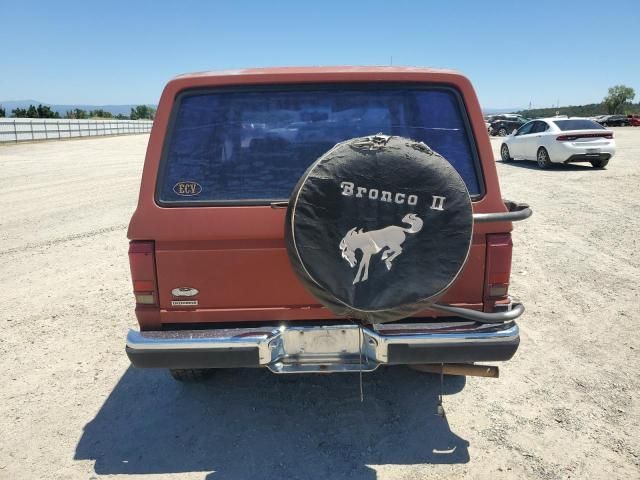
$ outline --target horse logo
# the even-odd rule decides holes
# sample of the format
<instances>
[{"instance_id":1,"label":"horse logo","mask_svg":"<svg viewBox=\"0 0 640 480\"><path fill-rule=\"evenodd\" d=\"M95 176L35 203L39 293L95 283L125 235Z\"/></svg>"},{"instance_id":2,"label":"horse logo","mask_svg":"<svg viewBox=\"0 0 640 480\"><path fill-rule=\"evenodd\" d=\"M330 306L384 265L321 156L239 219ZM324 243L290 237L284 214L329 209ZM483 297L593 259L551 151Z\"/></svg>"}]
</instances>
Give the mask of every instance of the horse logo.
<instances>
[{"instance_id":1,"label":"horse logo","mask_svg":"<svg viewBox=\"0 0 640 480\"><path fill-rule=\"evenodd\" d=\"M387 269L391 270L393 260L403 252L401 246L406 239L406 234L415 234L423 228L423 221L415 214L408 214L403 217L402 222L411 225L407 228L393 225L377 230L365 232L361 228L358 232L356 227L352 228L342 239L339 246L343 257L349 264L352 269L357 263L355 251L359 249L363 253L353 284L368 280L368 273L371 256L382 252L381 260L385 262Z\"/></svg>"}]
</instances>

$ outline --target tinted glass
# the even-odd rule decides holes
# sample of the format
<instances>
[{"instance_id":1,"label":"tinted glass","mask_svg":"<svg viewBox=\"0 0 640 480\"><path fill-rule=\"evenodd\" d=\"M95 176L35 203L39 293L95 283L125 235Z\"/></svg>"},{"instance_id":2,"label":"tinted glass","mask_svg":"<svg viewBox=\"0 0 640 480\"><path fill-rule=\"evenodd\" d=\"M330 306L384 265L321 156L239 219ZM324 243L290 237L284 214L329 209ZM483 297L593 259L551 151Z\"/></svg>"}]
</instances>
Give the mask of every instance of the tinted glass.
<instances>
[{"instance_id":1,"label":"tinted glass","mask_svg":"<svg viewBox=\"0 0 640 480\"><path fill-rule=\"evenodd\" d=\"M523 135L531 133L531 131L533 127L535 122L529 122L518 129L517 134L518 135Z\"/></svg>"},{"instance_id":2,"label":"tinted glass","mask_svg":"<svg viewBox=\"0 0 640 480\"><path fill-rule=\"evenodd\" d=\"M447 159L461 175L472 195L481 193L472 142L466 125L458 96L449 89L425 89L382 85L372 89L353 86L306 88L286 90L194 92L183 96L176 105L175 116L164 151L163 166L158 189L160 202L199 202L248 200L265 201L288 199L296 183L311 163L337 143L346 139L380 133L402 136L424 142ZM181 182L193 182L198 184L195 188L188 186L181 192Z\"/></svg>"},{"instance_id":3,"label":"tinted glass","mask_svg":"<svg viewBox=\"0 0 640 480\"><path fill-rule=\"evenodd\" d=\"M548 126L545 122L541 121L536 121L532 130L531 133L541 133L547 130Z\"/></svg>"},{"instance_id":4,"label":"tinted glass","mask_svg":"<svg viewBox=\"0 0 640 480\"><path fill-rule=\"evenodd\" d=\"M604 129L604 127L597 123L591 120L583 119L569 119L565 120L554 120L554 122L558 127L561 131L574 130L600 129Z\"/></svg>"}]
</instances>

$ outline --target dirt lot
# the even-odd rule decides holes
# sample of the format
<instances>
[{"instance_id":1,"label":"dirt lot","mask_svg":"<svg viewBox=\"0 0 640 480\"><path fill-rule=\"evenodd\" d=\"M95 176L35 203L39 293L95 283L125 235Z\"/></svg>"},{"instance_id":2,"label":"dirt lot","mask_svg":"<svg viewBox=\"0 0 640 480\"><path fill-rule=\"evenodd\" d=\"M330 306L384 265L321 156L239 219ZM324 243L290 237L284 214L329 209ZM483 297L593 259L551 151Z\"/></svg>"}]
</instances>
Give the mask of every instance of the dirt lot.
<instances>
[{"instance_id":1,"label":"dirt lot","mask_svg":"<svg viewBox=\"0 0 640 480\"><path fill-rule=\"evenodd\" d=\"M498 163L504 197L531 203L535 216L516 227L512 288L529 309L521 321L522 345L515 359L503 366L499 380L450 378L445 382L447 421L434 416L438 378L395 367L364 376L365 403L359 403L357 375L277 376L261 370L225 371L203 385L178 385L164 371L141 371L130 368L124 352L124 335L135 324L128 272L126 225L135 205L147 135L0 147L0 305L0 366L3 376L0 392L0 479L96 478L103 475L153 478L281 479L568 478L640 478L640 357L640 241L640 128L615 128L619 151L605 172L578 165L539 171L532 162ZM492 141L497 159L500 140Z\"/></svg>"}]
</instances>

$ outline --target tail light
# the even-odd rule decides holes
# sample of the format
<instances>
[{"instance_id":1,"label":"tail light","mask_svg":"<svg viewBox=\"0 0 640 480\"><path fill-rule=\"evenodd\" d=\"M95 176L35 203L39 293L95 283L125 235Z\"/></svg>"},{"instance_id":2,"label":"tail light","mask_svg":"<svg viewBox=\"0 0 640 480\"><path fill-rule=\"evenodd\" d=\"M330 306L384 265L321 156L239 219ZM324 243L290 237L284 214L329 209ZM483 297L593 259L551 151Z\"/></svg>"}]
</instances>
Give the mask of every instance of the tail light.
<instances>
[{"instance_id":1,"label":"tail light","mask_svg":"<svg viewBox=\"0 0 640 480\"><path fill-rule=\"evenodd\" d=\"M512 255L512 242L510 233L503 234L491 234L487 235L487 247L485 277L485 283L484 296L486 300L493 301L505 298L508 292Z\"/></svg>"},{"instance_id":2,"label":"tail light","mask_svg":"<svg viewBox=\"0 0 640 480\"><path fill-rule=\"evenodd\" d=\"M599 133L579 134L561 135L555 138L558 141L573 141L580 138L598 138L613 139L614 137L613 132L607 132L603 133Z\"/></svg>"},{"instance_id":3,"label":"tail light","mask_svg":"<svg viewBox=\"0 0 640 480\"><path fill-rule=\"evenodd\" d=\"M137 305L157 305L157 301L158 297L157 293L155 263L155 247L153 241L131 241L129 247L129 259L133 285L134 294Z\"/></svg>"}]
</instances>

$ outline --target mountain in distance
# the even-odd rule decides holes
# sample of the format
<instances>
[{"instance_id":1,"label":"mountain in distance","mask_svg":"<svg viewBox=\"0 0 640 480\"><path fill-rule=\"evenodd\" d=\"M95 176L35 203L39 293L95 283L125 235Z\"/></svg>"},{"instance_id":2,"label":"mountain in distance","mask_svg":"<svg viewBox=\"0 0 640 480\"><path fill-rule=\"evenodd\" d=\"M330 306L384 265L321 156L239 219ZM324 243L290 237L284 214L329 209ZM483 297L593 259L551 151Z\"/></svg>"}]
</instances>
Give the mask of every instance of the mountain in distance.
<instances>
[{"instance_id":1,"label":"mountain in distance","mask_svg":"<svg viewBox=\"0 0 640 480\"><path fill-rule=\"evenodd\" d=\"M121 114L126 115L130 115L131 109L141 104L107 105L96 105L74 104L52 104L36 100L24 100L4 101L0 100L0 105L6 110L6 114L10 115L12 110L19 108L27 108L31 105L37 107L40 103L44 106L49 106L52 110L58 112L62 117L66 112L77 108L87 111L99 109L109 112L115 115ZM149 104L147 105L155 108L158 106L153 104Z\"/></svg>"}]
</instances>

